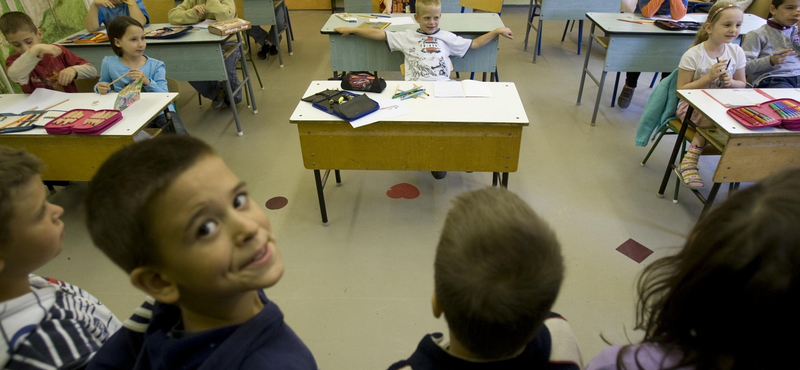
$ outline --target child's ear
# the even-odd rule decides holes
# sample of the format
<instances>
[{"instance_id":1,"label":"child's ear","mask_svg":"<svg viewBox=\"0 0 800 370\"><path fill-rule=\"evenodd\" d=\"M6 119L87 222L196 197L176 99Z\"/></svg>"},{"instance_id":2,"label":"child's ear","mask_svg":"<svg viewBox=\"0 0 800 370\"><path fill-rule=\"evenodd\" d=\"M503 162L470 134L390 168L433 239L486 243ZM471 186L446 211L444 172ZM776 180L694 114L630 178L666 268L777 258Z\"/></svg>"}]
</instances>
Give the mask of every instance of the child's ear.
<instances>
[{"instance_id":1,"label":"child's ear","mask_svg":"<svg viewBox=\"0 0 800 370\"><path fill-rule=\"evenodd\" d=\"M437 296L436 295L436 291L434 290L432 297L432 302L431 300L433 314L435 318L440 318L443 312L438 302Z\"/></svg>"},{"instance_id":2,"label":"child's ear","mask_svg":"<svg viewBox=\"0 0 800 370\"><path fill-rule=\"evenodd\" d=\"M151 267L138 267L131 272L129 277L132 284L139 289L163 303L170 304L176 303L180 296L177 284L174 283L165 278L159 271Z\"/></svg>"},{"instance_id":3,"label":"child's ear","mask_svg":"<svg viewBox=\"0 0 800 370\"><path fill-rule=\"evenodd\" d=\"M777 8L773 5L770 5L769 10L770 14L774 16L777 12Z\"/></svg>"},{"instance_id":4,"label":"child's ear","mask_svg":"<svg viewBox=\"0 0 800 370\"><path fill-rule=\"evenodd\" d=\"M36 31L37 38L40 38L40 40L43 36L43 32L42 30L37 28L37 33Z\"/></svg>"}]
</instances>

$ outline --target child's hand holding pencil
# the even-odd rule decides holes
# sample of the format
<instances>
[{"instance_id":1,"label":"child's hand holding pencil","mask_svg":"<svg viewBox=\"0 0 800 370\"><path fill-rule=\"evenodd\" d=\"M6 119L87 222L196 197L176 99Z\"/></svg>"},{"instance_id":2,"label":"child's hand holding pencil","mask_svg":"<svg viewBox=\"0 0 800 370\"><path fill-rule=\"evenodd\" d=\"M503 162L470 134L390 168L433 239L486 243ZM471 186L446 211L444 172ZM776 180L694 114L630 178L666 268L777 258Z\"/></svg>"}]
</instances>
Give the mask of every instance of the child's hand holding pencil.
<instances>
[{"instance_id":1,"label":"child's hand holding pencil","mask_svg":"<svg viewBox=\"0 0 800 370\"><path fill-rule=\"evenodd\" d=\"M785 63L788 56L795 54L793 49L783 49L777 51L770 56L770 62L773 66Z\"/></svg>"}]
</instances>

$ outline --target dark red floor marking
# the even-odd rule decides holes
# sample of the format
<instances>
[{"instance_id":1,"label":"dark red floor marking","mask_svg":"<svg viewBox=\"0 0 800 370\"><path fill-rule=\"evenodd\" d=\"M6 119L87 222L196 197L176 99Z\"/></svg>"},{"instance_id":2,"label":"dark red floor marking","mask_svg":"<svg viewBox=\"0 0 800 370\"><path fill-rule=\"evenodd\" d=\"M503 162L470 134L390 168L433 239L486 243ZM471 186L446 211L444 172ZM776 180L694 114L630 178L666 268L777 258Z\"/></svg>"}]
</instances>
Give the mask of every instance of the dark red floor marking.
<instances>
[{"instance_id":1,"label":"dark red floor marking","mask_svg":"<svg viewBox=\"0 0 800 370\"><path fill-rule=\"evenodd\" d=\"M408 199L412 199L416 198L420 195L420 191L414 186L410 184L406 183L401 183L391 187L386 193L390 198L396 199L403 198Z\"/></svg>"},{"instance_id":2,"label":"dark red floor marking","mask_svg":"<svg viewBox=\"0 0 800 370\"><path fill-rule=\"evenodd\" d=\"M284 197L273 197L266 202L266 208L267 208L271 210L276 210L280 209L284 207L288 204L288 199Z\"/></svg>"},{"instance_id":3,"label":"dark red floor marking","mask_svg":"<svg viewBox=\"0 0 800 370\"><path fill-rule=\"evenodd\" d=\"M621 244L616 250L635 261L638 263L640 263L653 253L653 251L632 239L628 239L628 240Z\"/></svg>"}]
</instances>

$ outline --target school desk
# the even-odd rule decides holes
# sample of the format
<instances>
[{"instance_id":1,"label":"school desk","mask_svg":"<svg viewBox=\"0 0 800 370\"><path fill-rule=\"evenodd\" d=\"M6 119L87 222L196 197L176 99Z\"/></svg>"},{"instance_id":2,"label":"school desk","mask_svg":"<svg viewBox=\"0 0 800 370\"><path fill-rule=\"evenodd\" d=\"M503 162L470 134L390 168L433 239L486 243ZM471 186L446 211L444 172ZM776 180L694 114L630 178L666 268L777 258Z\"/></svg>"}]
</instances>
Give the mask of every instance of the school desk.
<instances>
[{"instance_id":1,"label":"school desk","mask_svg":"<svg viewBox=\"0 0 800 370\"><path fill-rule=\"evenodd\" d=\"M431 95L424 99L410 99L402 101L413 113L375 123L355 129L347 122L313 107L311 103L299 102L289 121L297 125L304 166L314 171L315 180L323 224L327 225L328 221L323 189L331 169L335 171L337 183L341 183L340 170L388 170L493 172L493 186L500 180L502 186L508 186L508 173L517 171L522 130L529 122L514 83L506 82L490 83L492 98L434 98L433 82L415 82L426 89ZM399 85L403 89L411 89L414 83L402 81L387 81L387 87L382 94L367 93L373 99L390 99ZM326 89L340 89L340 81L313 81L303 96L308 96ZM321 170L326 170L323 180Z\"/></svg>"},{"instance_id":2,"label":"school desk","mask_svg":"<svg viewBox=\"0 0 800 370\"><path fill-rule=\"evenodd\" d=\"M591 121L591 126L595 123L607 72L656 72L673 71L678 65L683 54L694 42L696 31L669 31L658 28L652 23L635 23L620 21L619 19L637 20L641 18L641 14L621 13L589 13L585 14L592 23L590 34L592 39L606 49L600 81L588 69L593 44L590 40L583 67L576 105L580 105L585 81L587 75L598 85L598 89ZM740 36L765 24L766 20L752 14L744 14ZM702 17L708 15L690 14L694 17ZM598 27L600 34L595 33Z\"/></svg>"},{"instance_id":3,"label":"school desk","mask_svg":"<svg viewBox=\"0 0 800 370\"><path fill-rule=\"evenodd\" d=\"M212 34L205 29L197 29L180 38L163 40L148 39L145 55L164 62L168 77L181 81L223 81L228 96L234 96L233 90L227 76L223 54L223 45L234 35L220 36ZM102 65L103 57L114 55L108 42L103 43L61 44L77 55L85 59L95 66L99 72ZM247 63L242 63L244 78L240 88L249 90L250 96L254 96ZM236 105L230 105L239 136L243 134ZM150 24L145 28L154 30L166 27L177 27L169 24ZM241 34L236 32L235 36L240 53L244 56ZM254 99L252 99L252 106L253 114L259 113ZM88 33L85 29L67 37Z\"/></svg>"},{"instance_id":4,"label":"school desk","mask_svg":"<svg viewBox=\"0 0 800 370\"><path fill-rule=\"evenodd\" d=\"M333 30L337 27L357 27L369 19L359 16L357 23L349 23L340 19L335 15L331 15L329 19L323 26L320 32L329 36L329 43L332 69L335 77L337 71L400 71L400 65L404 63L404 54L400 52L390 52L385 41L376 41L353 35L343 37ZM440 21L440 28L457 34L463 37L472 39L500 27L505 27L497 13L444 13ZM492 73L496 72L498 44L498 38L495 38L486 45L476 50L469 50L464 58L452 57L453 71L466 72L485 72ZM419 25L415 23L411 25L399 25L386 27L386 31L398 31L406 29L417 29ZM392 14L391 17L413 17L413 14Z\"/></svg>"},{"instance_id":5,"label":"school desk","mask_svg":"<svg viewBox=\"0 0 800 370\"><path fill-rule=\"evenodd\" d=\"M63 181L89 181L104 161L117 150L134 143L134 136L144 129L152 135L158 134L160 129L151 130L143 128L177 98L178 93L141 93L139 101L122 111L124 118L99 135L82 136L73 134L65 135L50 135L41 127L26 132L0 134L0 144L16 148L23 148L42 159L47 166L41 176L44 180ZM53 108L51 112L66 111L73 109L88 109L95 110L112 108L117 94L71 93L68 101ZM28 98L25 94L0 94L0 112ZM99 105L92 105L97 100ZM13 115L6 120L14 119ZM42 120L42 124L47 122Z\"/></svg>"},{"instance_id":6,"label":"school desk","mask_svg":"<svg viewBox=\"0 0 800 370\"><path fill-rule=\"evenodd\" d=\"M800 161L800 131L790 131L780 128L770 127L751 130L744 127L726 113L728 108L723 105L724 101L717 101L702 90L677 90L678 97L689 103L690 107L676 141L663 179L658 194L663 197L669 177L674 175L674 165L678 156L688 122L693 126L690 119L692 111L696 109L706 116L714 123L714 127L704 128L699 126L696 131L722 153L712 178L713 184L707 197L703 198L698 192L694 192L705 205L700 217L709 210L722 183L756 182L774 173L791 166L796 166ZM772 98L790 98L800 101L800 91L793 89L759 89ZM707 188L709 179L704 179Z\"/></svg>"}]
</instances>

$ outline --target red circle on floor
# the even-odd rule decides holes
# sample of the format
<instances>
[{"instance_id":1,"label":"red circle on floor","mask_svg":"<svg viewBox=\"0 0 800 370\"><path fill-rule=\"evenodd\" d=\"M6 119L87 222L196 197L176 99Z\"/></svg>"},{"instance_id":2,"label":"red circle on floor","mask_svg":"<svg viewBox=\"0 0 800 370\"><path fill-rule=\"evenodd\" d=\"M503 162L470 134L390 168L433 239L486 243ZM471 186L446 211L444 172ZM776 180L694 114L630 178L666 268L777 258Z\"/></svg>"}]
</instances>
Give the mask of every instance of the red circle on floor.
<instances>
[{"instance_id":1,"label":"red circle on floor","mask_svg":"<svg viewBox=\"0 0 800 370\"><path fill-rule=\"evenodd\" d=\"M280 209L284 207L288 204L288 199L284 197L273 197L266 202L266 208L270 209L271 210L275 210Z\"/></svg>"},{"instance_id":2,"label":"red circle on floor","mask_svg":"<svg viewBox=\"0 0 800 370\"><path fill-rule=\"evenodd\" d=\"M406 183L401 183L391 187L386 193L390 198L396 199L403 198L408 199L412 199L416 198L420 195L420 191L414 186L410 184Z\"/></svg>"}]
</instances>

